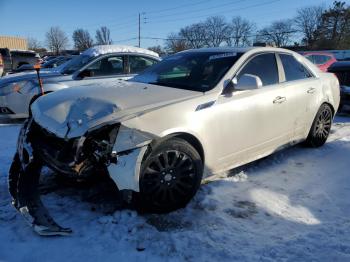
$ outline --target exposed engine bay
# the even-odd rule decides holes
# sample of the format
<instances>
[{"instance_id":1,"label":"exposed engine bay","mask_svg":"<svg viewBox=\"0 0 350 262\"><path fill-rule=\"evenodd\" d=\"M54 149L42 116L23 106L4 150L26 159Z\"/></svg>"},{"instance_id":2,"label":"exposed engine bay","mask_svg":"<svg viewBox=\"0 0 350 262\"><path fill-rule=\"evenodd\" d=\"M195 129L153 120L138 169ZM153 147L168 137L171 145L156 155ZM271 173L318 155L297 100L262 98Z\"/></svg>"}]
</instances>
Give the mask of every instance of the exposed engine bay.
<instances>
[{"instance_id":1,"label":"exposed engine bay","mask_svg":"<svg viewBox=\"0 0 350 262\"><path fill-rule=\"evenodd\" d=\"M151 139L150 135L136 130L129 129L117 123L110 124L87 132L84 136L67 139L58 137L43 128L30 118L25 123L20 132L16 153L9 173L9 188L13 205L26 219L39 235L67 235L73 230L59 226L51 217L41 201L38 186L42 167L46 166L55 171L70 177L85 179L95 173L107 173L116 184L119 190L124 189L138 191L138 175L143 156Z\"/></svg>"}]
</instances>

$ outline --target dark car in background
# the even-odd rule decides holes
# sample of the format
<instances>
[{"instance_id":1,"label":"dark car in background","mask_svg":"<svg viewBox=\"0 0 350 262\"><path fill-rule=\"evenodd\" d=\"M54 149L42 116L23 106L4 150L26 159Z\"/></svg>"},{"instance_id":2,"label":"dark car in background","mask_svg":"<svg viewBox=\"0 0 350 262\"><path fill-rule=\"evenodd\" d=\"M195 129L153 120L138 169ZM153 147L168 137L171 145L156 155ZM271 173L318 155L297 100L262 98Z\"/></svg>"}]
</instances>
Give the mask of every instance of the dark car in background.
<instances>
[{"instance_id":1,"label":"dark car in background","mask_svg":"<svg viewBox=\"0 0 350 262\"><path fill-rule=\"evenodd\" d=\"M341 111L344 106L350 106L350 61L341 61L333 64L328 68L328 72L333 73L336 75L339 81L340 85L340 91L341 99L338 111Z\"/></svg>"},{"instance_id":2,"label":"dark car in background","mask_svg":"<svg viewBox=\"0 0 350 262\"><path fill-rule=\"evenodd\" d=\"M8 73L9 73L23 65L28 64L35 64L39 62L40 58L39 54L33 51L29 50L11 50L7 48L0 48L0 53L2 56L4 63L4 68L2 76Z\"/></svg>"},{"instance_id":3,"label":"dark car in background","mask_svg":"<svg viewBox=\"0 0 350 262\"><path fill-rule=\"evenodd\" d=\"M61 56L54 58L41 64L41 68L44 69L50 69L58 67L63 64L71 60L74 56ZM30 64L25 64L14 70L13 73L17 73L25 71L29 71L34 70L34 65Z\"/></svg>"}]
</instances>

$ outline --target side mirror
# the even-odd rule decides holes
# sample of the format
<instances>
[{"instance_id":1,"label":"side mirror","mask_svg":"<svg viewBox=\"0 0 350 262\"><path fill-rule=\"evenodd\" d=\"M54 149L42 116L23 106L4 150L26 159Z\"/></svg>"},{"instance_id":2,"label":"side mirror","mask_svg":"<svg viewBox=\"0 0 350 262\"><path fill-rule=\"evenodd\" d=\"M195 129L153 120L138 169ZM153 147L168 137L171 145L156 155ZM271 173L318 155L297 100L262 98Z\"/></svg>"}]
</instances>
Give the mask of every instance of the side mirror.
<instances>
[{"instance_id":1,"label":"side mirror","mask_svg":"<svg viewBox=\"0 0 350 262\"><path fill-rule=\"evenodd\" d=\"M82 71L78 74L78 77L82 79L86 77L92 77L94 75L93 72L94 71L88 70L87 69Z\"/></svg>"},{"instance_id":2,"label":"side mirror","mask_svg":"<svg viewBox=\"0 0 350 262\"><path fill-rule=\"evenodd\" d=\"M261 79L258 76L250 74L243 74L238 81L235 77L232 81L234 85L234 88L238 90L252 90L257 89L263 86Z\"/></svg>"}]
</instances>

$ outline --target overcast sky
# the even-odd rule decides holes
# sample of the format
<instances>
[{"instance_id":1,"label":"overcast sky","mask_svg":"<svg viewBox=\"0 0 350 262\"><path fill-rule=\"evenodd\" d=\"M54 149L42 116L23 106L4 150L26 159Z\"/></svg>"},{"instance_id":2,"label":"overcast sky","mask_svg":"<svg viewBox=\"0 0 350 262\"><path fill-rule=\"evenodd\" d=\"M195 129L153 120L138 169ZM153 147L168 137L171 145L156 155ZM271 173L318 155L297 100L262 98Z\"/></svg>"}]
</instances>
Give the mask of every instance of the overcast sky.
<instances>
[{"instance_id":1,"label":"overcast sky","mask_svg":"<svg viewBox=\"0 0 350 262\"><path fill-rule=\"evenodd\" d=\"M229 19L239 15L256 23L259 29L275 20L293 18L298 8L313 5L322 5L329 7L334 0L195 0L191 1L181 0L172 1L162 0L129 0L125 1L111 0L86 0L82 1L66 0L57 0L53 1L43 0L30 1L26 0L0 0L0 12L1 16L0 35L5 35L37 38L44 43L46 31L52 26L60 26L68 35L72 44L71 35L75 28L86 28L94 38L97 27L106 25L111 31L111 37L116 44L124 44L137 45L137 39L125 40L138 37L138 14L142 12L142 21L147 22L141 24L141 36L165 38L171 32L176 32L183 26L200 21L211 15L222 15ZM142 47L147 47L164 43L162 40L148 40L144 39L141 43Z\"/></svg>"}]
</instances>

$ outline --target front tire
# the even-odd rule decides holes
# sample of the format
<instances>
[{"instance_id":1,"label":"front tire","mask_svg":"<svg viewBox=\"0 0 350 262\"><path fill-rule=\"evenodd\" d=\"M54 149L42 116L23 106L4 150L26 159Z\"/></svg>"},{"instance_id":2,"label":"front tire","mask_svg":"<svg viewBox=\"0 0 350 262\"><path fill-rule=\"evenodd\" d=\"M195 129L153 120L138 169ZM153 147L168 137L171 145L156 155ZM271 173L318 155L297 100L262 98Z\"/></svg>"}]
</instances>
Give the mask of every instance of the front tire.
<instances>
[{"instance_id":1,"label":"front tire","mask_svg":"<svg viewBox=\"0 0 350 262\"><path fill-rule=\"evenodd\" d=\"M200 185L203 173L203 163L201 158L197 151L189 143L182 139L177 138L173 138L163 142L159 145L155 146L149 154L144 160L141 167L141 172L139 184L140 186L140 191L137 204L140 211L145 212L153 212L160 213L169 212L186 206L196 193Z\"/></svg>"},{"instance_id":2,"label":"front tire","mask_svg":"<svg viewBox=\"0 0 350 262\"><path fill-rule=\"evenodd\" d=\"M307 145L311 146L312 147L319 147L323 145L326 141L329 135L332 123L333 117L333 113L331 107L327 104L323 104L317 113L308 136L306 140Z\"/></svg>"}]
</instances>

